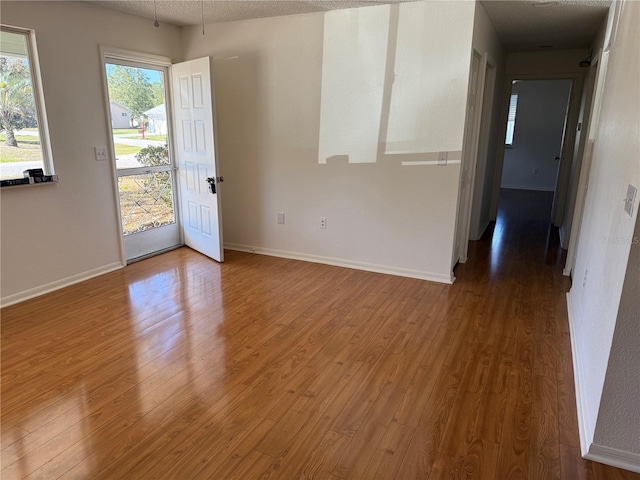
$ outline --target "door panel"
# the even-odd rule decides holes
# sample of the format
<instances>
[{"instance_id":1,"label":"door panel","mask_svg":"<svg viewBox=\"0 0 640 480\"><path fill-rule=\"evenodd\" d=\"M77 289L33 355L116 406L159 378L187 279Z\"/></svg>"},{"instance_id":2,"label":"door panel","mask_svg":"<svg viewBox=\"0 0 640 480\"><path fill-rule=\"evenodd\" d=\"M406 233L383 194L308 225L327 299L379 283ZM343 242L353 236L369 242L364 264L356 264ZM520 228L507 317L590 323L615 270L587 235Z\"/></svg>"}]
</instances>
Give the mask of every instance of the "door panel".
<instances>
[{"instance_id":1,"label":"door panel","mask_svg":"<svg viewBox=\"0 0 640 480\"><path fill-rule=\"evenodd\" d=\"M221 218L220 190L216 160L216 151L211 62L210 57L206 57L177 64L172 66L173 84L177 87L174 92L174 121L176 133L176 152L182 209L184 221L183 230L185 244L194 249L220 262L223 262L223 250Z\"/></svg>"}]
</instances>

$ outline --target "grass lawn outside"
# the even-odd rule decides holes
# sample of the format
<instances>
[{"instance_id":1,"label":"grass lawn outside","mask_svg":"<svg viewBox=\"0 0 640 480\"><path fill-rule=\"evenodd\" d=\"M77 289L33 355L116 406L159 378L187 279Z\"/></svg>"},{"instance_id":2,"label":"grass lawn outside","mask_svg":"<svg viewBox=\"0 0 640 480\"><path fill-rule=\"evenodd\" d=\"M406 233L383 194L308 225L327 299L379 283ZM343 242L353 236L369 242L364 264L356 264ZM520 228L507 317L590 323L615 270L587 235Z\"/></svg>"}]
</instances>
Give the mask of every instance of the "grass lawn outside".
<instances>
[{"instance_id":1,"label":"grass lawn outside","mask_svg":"<svg viewBox=\"0 0 640 480\"><path fill-rule=\"evenodd\" d=\"M126 145L115 143L115 151L116 157L124 155L136 154L137 153L142 149L142 147L136 146Z\"/></svg>"},{"instance_id":2,"label":"grass lawn outside","mask_svg":"<svg viewBox=\"0 0 640 480\"><path fill-rule=\"evenodd\" d=\"M43 161L42 153L39 146L28 145L16 147L5 146L3 142L0 146L0 163L28 162L39 161Z\"/></svg>"},{"instance_id":3,"label":"grass lawn outside","mask_svg":"<svg viewBox=\"0 0 640 480\"><path fill-rule=\"evenodd\" d=\"M138 128L132 128L130 129L113 129L112 131L114 136L125 136L128 138L142 139L142 136ZM145 140L160 141L167 142L167 134L154 134L145 132Z\"/></svg>"},{"instance_id":4,"label":"grass lawn outside","mask_svg":"<svg viewBox=\"0 0 640 480\"><path fill-rule=\"evenodd\" d=\"M139 133L139 129L137 128L130 128L128 129L113 129L112 131L113 135L119 135L132 134Z\"/></svg>"},{"instance_id":5,"label":"grass lawn outside","mask_svg":"<svg viewBox=\"0 0 640 480\"><path fill-rule=\"evenodd\" d=\"M146 140L158 141L167 142L167 137L166 135L158 134L146 134L145 137Z\"/></svg>"},{"instance_id":6,"label":"grass lawn outside","mask_svg":"<svg viewBox=\"0 0 640 480\"><path fill-rule=\"evenodd\" d=\"M26 162L37 161L42 161L43 158L39 138L34 136L25 136L17 135L16 139L18 143L18 147L5 146L6 133L0 133L0 163Z\"/></svg>"}]
</instances>

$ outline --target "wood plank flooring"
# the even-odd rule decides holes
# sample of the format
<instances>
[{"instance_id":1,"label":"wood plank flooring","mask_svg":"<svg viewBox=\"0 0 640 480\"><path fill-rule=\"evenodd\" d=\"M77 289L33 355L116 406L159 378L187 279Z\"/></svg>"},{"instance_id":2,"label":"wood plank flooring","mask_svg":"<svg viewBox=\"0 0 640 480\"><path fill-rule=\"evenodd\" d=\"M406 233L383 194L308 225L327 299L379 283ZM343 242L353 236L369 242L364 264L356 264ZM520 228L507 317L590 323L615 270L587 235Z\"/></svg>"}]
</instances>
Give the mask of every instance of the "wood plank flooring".
<instances>
[{"instance_id":1,"label":"wood plank flooring","mask_svg":"<svg viewBox=\"0 0 640 480\"><path fill-rule=\"evenodd\" d=\"M564 260L555 230L548 227L548 198L522 192L505 192L498 221L480 242L472 242L468 263L456 267L457 282L451 286L411 279L229 251L223 266L185 248L130 265L126 268L2 310L2 426L1 479L408 479L638 479L638 475L580 459L569 335L564 295L569 285L561 272Z\"/></svg>"}]
</instances>

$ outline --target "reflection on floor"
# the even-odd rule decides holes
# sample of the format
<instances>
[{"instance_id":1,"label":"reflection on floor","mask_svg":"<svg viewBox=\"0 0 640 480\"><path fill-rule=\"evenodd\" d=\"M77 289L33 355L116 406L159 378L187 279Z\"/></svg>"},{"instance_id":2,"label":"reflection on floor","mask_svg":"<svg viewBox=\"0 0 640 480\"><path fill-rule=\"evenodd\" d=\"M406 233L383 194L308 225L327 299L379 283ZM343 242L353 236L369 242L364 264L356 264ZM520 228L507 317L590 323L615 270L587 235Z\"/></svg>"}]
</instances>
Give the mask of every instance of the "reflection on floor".
<instances>
[{"instance_id":1,"label":"reflection on floor","mask_svg":"<svg viewBox=\"0 0 640 480\"><path fill-rule=\"evenodd\" d=\"M526 202L528 195L509 191L502 201L499 222L478 242L472 242L468 263L458 266L454 286L231 251L222 266L186 248L135 263L127 268L2 310L2 478L194 479L251 478L410 479L487 478L632 479L640 476L580 459L570 345L564 299L567 281L561 274L563 258L556 231L543 216L549 201Z\"/></svg>"}]
</instances>

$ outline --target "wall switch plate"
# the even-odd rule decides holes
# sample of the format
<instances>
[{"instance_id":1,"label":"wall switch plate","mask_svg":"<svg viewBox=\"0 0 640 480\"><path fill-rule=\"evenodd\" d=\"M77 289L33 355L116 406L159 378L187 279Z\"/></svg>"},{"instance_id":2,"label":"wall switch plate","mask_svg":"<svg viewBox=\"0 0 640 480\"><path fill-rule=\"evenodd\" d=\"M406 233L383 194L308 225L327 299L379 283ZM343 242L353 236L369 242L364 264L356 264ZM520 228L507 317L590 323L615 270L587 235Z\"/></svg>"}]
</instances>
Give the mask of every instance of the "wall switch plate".
<instances>
[{"instance_id":1,"label":"wall switch plate","mask_svg":"<svg viewBox=\"0 0 640 480\"><path fill-rule=\"evenodd\" d=\"M277 215L277 223L280 224L285 224L285 213L283 212L278 212Z\"/></svg>"},{"instance_id":2,"label":"wall switch plate","mask_svg":"<svg viewBox=\"0 0 640 480\"><path fill-rule=\"evenodd\" d=\"M624 210L631 216L633 215L635 200L637 193L637 188L629 183L626 197L624 200L625 204L624 205Z\"/></svg>"},{"instance_id":3,"label":"wall switch plate","mask_svg":"<svg viewBox=\"0 0 640 480\"><path fill-rule=\"evenodd\" d=\"M326 229L327 227L327 218L325 217L320 217L320 228L322 229Z\"/></svg>"},{"instance_id":4,"label":"wall switch plate","mask_svg":"<svg viewBox=\"0 0 640 480\"><path fill-rule=\"evenodd\" d=\"M108 160L108 156L107 149L105 146L96 146L95 148L94 146L95 154L95 160L98 161L104 161Z\"/></svg>"},{"instance_id":5,"label":"wall switch plate","mask_svg":"<svg viewBox=\"0 0 640 480\"><path fill-rule=\"evenodd\" d=\"M438 152L438 165L447 165L448 155L448 151L442 151Z\"/></svg>"}]
</instances>

